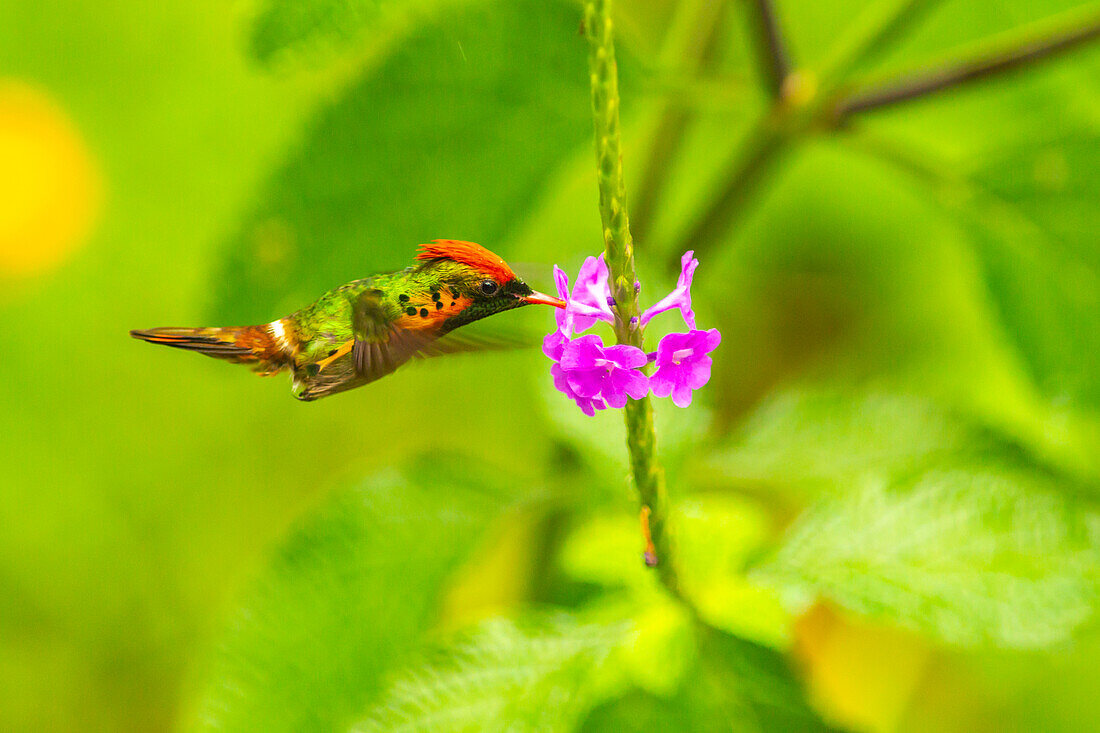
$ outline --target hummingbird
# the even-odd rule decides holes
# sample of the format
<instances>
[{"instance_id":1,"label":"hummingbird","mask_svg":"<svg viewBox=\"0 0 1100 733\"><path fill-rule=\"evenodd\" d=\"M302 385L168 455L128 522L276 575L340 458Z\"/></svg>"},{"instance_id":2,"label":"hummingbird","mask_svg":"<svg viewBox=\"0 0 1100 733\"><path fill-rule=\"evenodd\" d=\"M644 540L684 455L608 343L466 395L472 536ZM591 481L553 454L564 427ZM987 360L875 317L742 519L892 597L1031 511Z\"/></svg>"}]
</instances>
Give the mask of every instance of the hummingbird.
<instances>
[{"instance_id":1,"label":"hummingbird","mask_svg":"<svg viewBox=\"0 0 1100 733\"><path fill-rule=\"evenodd\" d=\"M453 334L457 328L494 314L531 304L545 304L564 309L564 300L531 290L500 257L477 243L443 239L419 246L415 264L400 271L355 280L327 292L315 302L286 317L265 324L240 327L156 328L129 332L136 339L201 353L235 363L246 364L265 377L288 369L292 377L292 393L301 401L310 401L367 384L389 374L413 357L423 358L487 347L487 343Z\"/></svg>"}]
</instances>

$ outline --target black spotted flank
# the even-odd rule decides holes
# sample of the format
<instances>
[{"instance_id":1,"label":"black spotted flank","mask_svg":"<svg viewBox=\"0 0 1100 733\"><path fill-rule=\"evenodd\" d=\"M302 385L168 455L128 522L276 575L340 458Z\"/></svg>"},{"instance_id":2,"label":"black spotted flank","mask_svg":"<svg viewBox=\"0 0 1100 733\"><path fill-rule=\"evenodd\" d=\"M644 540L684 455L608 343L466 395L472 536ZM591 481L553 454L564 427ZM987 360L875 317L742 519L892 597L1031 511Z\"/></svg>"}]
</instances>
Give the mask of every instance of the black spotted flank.
<instances>
[{"instance_id":1,"label":"black spotted flank","mask_svg":"<svg viewBox=\"0 0 1100 733\"><path fill-rule=\"evenodd\" d=\"M417 311L415 307L410 306L406 309L406 313L410 316L412 316L416 315Z\"/></svg>"},{"instance_id":2,"label":"black spotted flank","mask_svg":"<svg viewBox=\"0 0 1100 733\"><path fill-rule=\"evenodd\" d=\"M420 311L420 316L424 318L428 318L429 312L426 308L421 308Z\"/></svg>"},{"instance_id":3,"label":"black spotted flank","mask_svg":"<svg viewBox=\"0 0 1100 733\"><path fill-rule=\"evenodd\" d=\"M400 294L399 297L399 301L403 303L408 301L410 297L406 294Z\"/></svg>"},{"instance_id":4,"label":"black spotted flank","mask_svg":"<svg viewBox=\"0 0 1100 733\"><path fill-rule=\"evenodd\" d=\"M440 299L440 293L436 291L432 291L431 294L431 299L438 302Z\"/></svg>"},{"instance_id":5,"label":"black spotted flank","mask_svg":"<svg viewBox=\"0 0 1100 733\"><path fill-rule=\"evenodd\" d=\"M450 304L451 308L452 307L456 306L456 302L454 301L453 300Z\"/></svg>"},{"instance_id":6,"label":"black spotted flank","mask_svg":"<svg viewBox=\"0 0 1100 733\"><path fill-rule=\"evenodd\" d=\"M436 309L438 310L442 309L443 305L443 303L437 300L435 304Z\"/></svg>"}]
</instances>

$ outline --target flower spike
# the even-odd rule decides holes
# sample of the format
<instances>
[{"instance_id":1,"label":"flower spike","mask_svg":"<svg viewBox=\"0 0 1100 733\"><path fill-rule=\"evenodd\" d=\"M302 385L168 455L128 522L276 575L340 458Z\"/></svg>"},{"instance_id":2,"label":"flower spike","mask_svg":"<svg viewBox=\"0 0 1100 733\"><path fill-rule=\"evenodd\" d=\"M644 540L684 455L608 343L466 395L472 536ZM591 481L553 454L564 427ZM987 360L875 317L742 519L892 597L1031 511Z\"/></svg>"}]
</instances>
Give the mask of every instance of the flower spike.
<instances>
[{"instance_id":1,"label":"flower spike","mask_svg":"<svg viewBox=\"0 0 1100 733\"><path fill-rule=\"evenodd\" d=\"M605 346L599 336L593 334L576 337L600 320L615 322L616 316L608 282L608 270L602 255L586 259L570 292L568 276L558 267L554 268L555 286L566 308L555 312L557 328L543 339L543 352L556 363L550 368L554 386L577 404L586 415L593 416L597 410L625 407L628 398L641 399L651 391L658 397L670 396L678 407L687 407L692 403L693 391L705 385L711 377L712 361L708 355L720 344L721 336L717 329L697 330L689 292L698 261L690 250L681 257L682 269L674 290L638 317L631 317L630 326L644 326L657 314L678 308L689 329L687 333L670 333L661 340L655 353L656 371L650 378L643 371L650 358L638 347L624 344Z\"/></svg>"}]
</instances>

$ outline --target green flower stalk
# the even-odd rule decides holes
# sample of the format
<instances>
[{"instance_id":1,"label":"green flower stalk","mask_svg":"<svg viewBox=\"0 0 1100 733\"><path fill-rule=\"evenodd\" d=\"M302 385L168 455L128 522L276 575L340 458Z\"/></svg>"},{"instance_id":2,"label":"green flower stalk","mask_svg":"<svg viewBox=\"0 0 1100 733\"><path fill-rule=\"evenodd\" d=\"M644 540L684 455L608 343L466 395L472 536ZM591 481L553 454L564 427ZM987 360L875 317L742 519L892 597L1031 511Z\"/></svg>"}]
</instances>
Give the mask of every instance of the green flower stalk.
<instances>
[{"instance_id":1,"label":"green flower stalk","mask_svg":"<svg viewBox=\"0 0 1100 733\"><path fill-rule=\"evenodd\" d=\"M611 18L611 0L589 0L584 7L584 29L589 48L589 64L596 148L599 201L610 287L618 315L614 326L618 343L642 348L643 332L640 325L633 245L629 227L621 155L618 78L613 39L613 24ZM648 396L630 400L625 405L625 420L632 471L641 506L643 533L646 537L646 564L656 565L662 582L673 594L679 595L678 582L667 524L668 506L664 475L656 457L656 443L652 406Z\"/></svg>"}]
</instances>

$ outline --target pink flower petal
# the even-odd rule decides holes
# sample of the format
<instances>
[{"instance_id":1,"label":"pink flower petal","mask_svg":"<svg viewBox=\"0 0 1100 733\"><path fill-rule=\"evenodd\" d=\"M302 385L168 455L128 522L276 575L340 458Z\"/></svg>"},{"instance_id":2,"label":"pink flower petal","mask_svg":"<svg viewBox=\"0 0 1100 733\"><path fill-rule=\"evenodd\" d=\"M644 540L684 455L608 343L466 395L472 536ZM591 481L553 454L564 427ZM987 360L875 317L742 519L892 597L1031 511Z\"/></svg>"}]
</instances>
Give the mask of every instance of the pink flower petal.
<instances>
[{"instance_id":1,"label":"pink flower petal","mask_svg":"<svg viewBox=\"0 0 1100 733\"><path fill-rule=\"evenodd\" d=\"M643 366L647 363L648 359L644 351L634 346L623 344L604 348L604 357L613 360L619 367L626 368L638 368Z\"/></svg>"},{"instance_id":2,"label":"pink flower petal","mask_svg":"<svg viewBox=\"0 0 1100 733\"><path fill-rule=\"evenodd\" d=\"M631 397L635 399L641 399L647 395L649 391L649 381L645 375L640 371L636 370L618 372L623 381L622 390Z\"/></svg>"},{"instance_id":3,"label":"pink flower petal","mask_svg":"<svg viewBox=\"0 0 1100 733\"><path fill-rule=\"evenodd\" d=\"M677 385L672 392L672 399L674 404L679 407L684 408L689 407L692 401L693 392L691 388L685 385Z\"/></svg>"},{"instance_id":4,"label":"pink flower petal","mask_svg":"<svg viewBox=\"0 0 1100 733\"><path fill-rule=\"evenodd\" d=\"M597 361L603 358L602 340L597 335L587 335L570 341L565 345L560 360L563 368L568 371L577 370L591 369L597 366Z\"/></svg>"},{"instance_id":5,"label":"pink flower petal","mask_svg":"<svg viewBox=\"0 0 1100 733\"><path fill-rule=\"evenodd\" d=\"M681 261L682 269L675 289L667 296L659 301L644 312L640 319L640 325L645 326L654 316L678 307L686 324L691 330L695 330L695 317L691 304L690 290L694 273L699 264L697 259L693 259L693 251L688 251L682 257Z\"/></svg>"},{"instance_id":6,"label":"pink flower petal","mask_svg":"<svg viewBox=\"0 0 1100 733\"><path fill-rule=\"evenodd\" d=\"M600 320L615 321L608 285L608 269L602 255L585 259L570 293L568 276L555 266L555 284L560 297L567 301L567 308L555 313L559 329L544 339L542 351L557 362L550 368L555 387L577 404L586 415L593 415L596 410L625 406L627 398L640 399L651 391L657 397L671 396L676 406L685 407L691 404L694 391L710 381L713 363L708 354L720 344L721 336L717 329L697 330L691 305L690 288L698 262L690 251L681 258L681 271L675 290L641 315L639 322L644 326L655 314L678 308L689 328L688 332L669 334L658 344L655 373L648 378L642 370L649 359L641 349L625 344L605 346L598 335L572 337Z\"/></svg>"},{"instance_id":7,"label":"pink flower petal","mask_svg":"<svg viewBox=\"0 0 1100 733\"><path fill-rule=\"evenodd\" d=\"M684 376L684 382L690 389L697 389L701 388L707 384L711 376L712 366L712 358L705 356L694 359L689 363L684 365L685 367L682 373Z\"/></svg>"},{"instance_id":8,"label":"pink flower petal","mask_svg":"<svg viewBox=\"0 0 1100 733\"><path fill-rule=\"evenodd\" d=\"M654 396L664 398L670 395L674 386L674 382L671 378L668 370L661 368L656 371L649 379L649 385Z\"/></svg>"},{"instance_id":9,"label":"pink flower petal","mask_svg":"<svg viewBox=\"0 0 1100 733\"><path fill-rule=\"evenodd\" d=\"M565 345L569 341L566 337L559 329L544 337L542 347L543 353L549 358L555 361L560 361Z\"/></svg>"}]
</instances>

